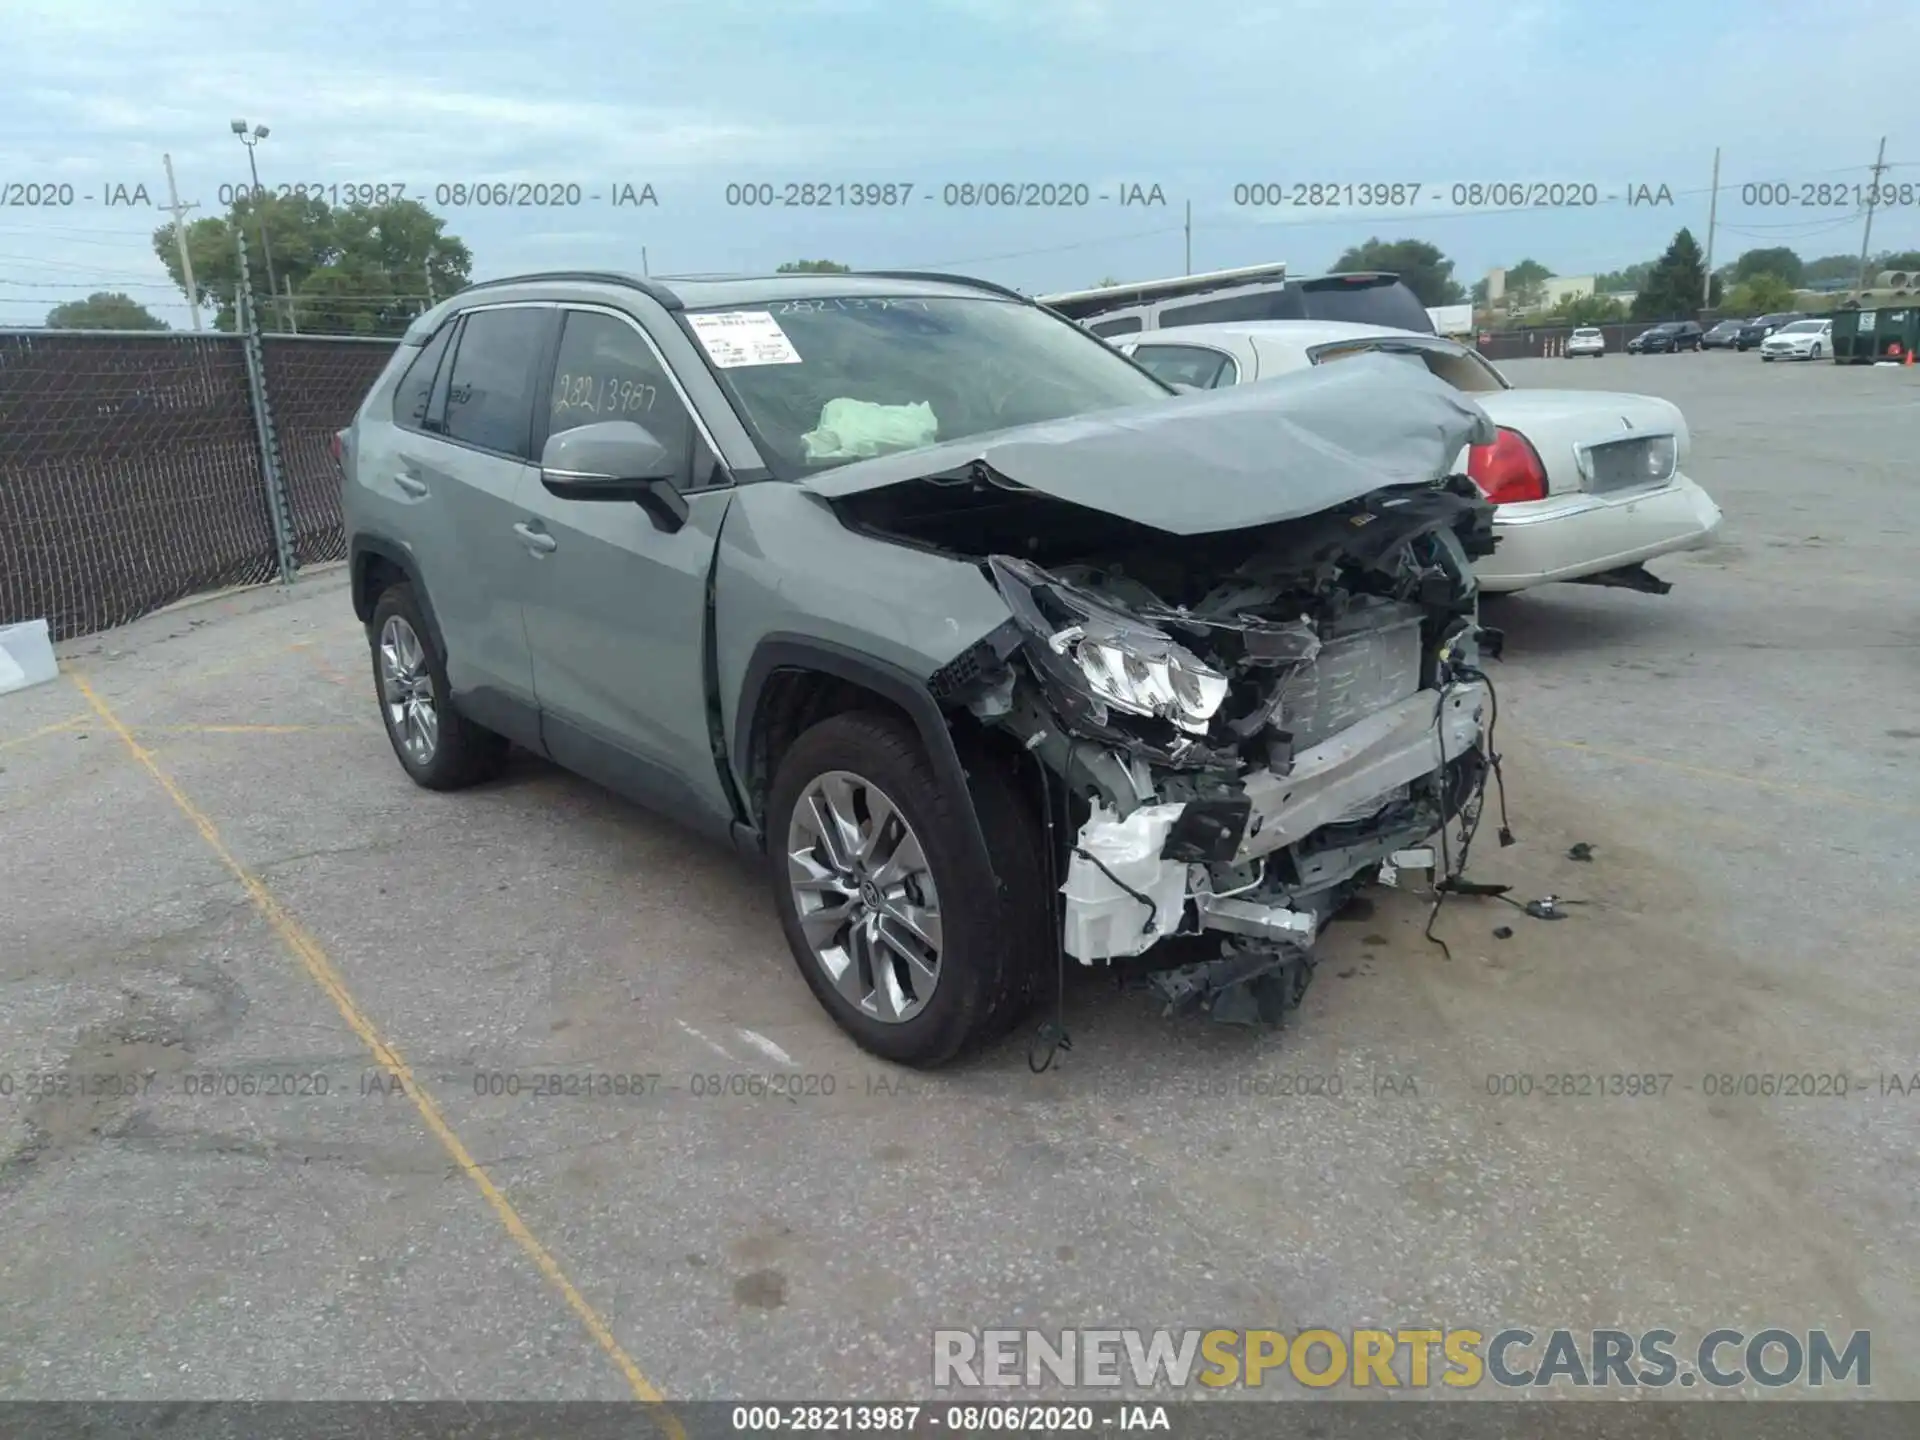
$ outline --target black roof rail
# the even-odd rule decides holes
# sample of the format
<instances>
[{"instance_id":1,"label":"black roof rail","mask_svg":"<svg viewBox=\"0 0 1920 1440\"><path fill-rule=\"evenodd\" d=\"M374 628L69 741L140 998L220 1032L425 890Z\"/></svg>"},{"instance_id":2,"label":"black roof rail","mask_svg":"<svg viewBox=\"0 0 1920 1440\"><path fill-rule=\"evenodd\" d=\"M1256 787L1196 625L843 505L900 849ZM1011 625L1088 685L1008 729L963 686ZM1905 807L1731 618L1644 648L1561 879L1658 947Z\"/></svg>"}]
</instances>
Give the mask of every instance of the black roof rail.
<instances>
[{"instance_id":1,"label":"black roof rail","mask_svg":"<svg viewBox=\"0 0 1920 1440\"><path fill-rule=\"evenodd\" d=\"M862 276L956 284L984 290L1028 303L1036 303L1032 297L1010 287L974 277L930 271L896 270L872 270L851 272Z\"/></svg>"},{"instance_id":2,"label":"black roof rail","mask_svg":"<svg viewBox=\"0 0 1920 1440\"><path fill-rule=\"evenodd\" d=\"M471 283L455 294L465 294L478 289L529 283L575 282L613 284L639 290L669 310L683 309L683 302L673 292L647 278L612 271L549 271L524 274Z\"/></svg>"}]
</instances>

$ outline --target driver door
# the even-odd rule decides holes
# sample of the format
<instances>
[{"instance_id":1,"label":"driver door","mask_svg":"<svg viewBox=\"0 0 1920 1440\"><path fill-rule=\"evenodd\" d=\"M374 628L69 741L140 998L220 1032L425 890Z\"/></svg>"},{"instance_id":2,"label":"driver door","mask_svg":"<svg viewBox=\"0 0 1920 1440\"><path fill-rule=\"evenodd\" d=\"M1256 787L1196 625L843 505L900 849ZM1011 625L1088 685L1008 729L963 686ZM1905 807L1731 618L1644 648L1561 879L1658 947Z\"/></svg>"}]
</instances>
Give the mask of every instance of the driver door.
<instances>
[{"instance_id":1,"label":"driver door","mask_svg":"<svg viewBox=\"0 0 1920 1440\"><path fill-rule=\"evenodd\" d=\"M535 456L549 435L595 421L630 420L643 426L682 462L676 480L691 511L682 529L665 533L636 503L565 499L553 495L535 475L521 493L524 561L530 577L524 613L543 740L554 761L691 824L724 826L733 816L713 753L706 708L705 661L706 588L720 526L733 496L731 482L654 347L636 320L612 309L568 307L536 430Z\"/></svg>"}]
</instances>

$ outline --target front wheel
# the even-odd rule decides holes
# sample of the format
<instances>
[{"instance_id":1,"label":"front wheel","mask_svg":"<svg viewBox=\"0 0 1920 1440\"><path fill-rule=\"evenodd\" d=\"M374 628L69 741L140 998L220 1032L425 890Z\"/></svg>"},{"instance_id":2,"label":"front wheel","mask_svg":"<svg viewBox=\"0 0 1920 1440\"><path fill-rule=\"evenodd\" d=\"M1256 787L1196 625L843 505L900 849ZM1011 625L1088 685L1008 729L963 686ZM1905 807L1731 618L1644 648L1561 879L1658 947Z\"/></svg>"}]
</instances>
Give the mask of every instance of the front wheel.
<instances>
[{"instance_id":1,"label":"front wheel","mask_svg":"<svg viewBox=\"0 0 1920 1440\"><path fill-rule=\"evenodd\" d=\"M1809 359L1814 360L1818 360L1822 358L1823 352L1821 345L1816 342L1810 349Z\"/></svg>"},{"instance_id":2,"label":"front wheel","mask_svg":"<svg viewBox=\"0 0 1920 1440\"><path fill-rule=\"evenodd\" d=\"M766 832L776 907L794 959L820 1004L862 1049L899 1063L930 1069L1005 1033L1029 1008L1052 946L1052 918L1038 829L1005 764L981 755L969 766L972 796L950 793L911 726L891 715L848 711L802 733L782 759L769 796ZM964 821L966 805L974 804L998 878L981 861Z\"/></svg>"}]
</instances>

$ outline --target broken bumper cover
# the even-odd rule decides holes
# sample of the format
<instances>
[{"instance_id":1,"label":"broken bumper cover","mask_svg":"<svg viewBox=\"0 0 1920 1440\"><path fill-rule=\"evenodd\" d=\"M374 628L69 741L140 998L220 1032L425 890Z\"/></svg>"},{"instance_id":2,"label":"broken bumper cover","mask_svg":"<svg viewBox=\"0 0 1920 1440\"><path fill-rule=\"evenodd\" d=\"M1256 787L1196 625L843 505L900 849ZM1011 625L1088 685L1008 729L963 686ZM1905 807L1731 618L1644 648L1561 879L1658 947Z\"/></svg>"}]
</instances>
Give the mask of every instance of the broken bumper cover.
<instances>
[{"instance_id":1,"label":"broken bumper cover","mask_svg":"<svg viewBox=\"0 0 1920 1440\"><path fill-rule=\"evenodd\" d=\"M1443 692L1424 689L1299 753L1285 775L1264 769L1245 776L1246 817L1231 863L1260 865L1261 878L1237 890L1214 893L1207 866L1165 856L1168 837L1189 806L1176 803L1144 806L1122 820L1101 806L1082 827L1068 871L1063 942L1068 954L1086 964L1137 956L1171 935L1216 932L1287 952L1310 948L1333 907L1331 896L1356 874L1430 838L1445 820L1438 810L1410 807L1396 824L1391 812L1398 799L1483 745L1491 693L1480 682L1455 682ZM1290 853L1286 879L1275 879L1263 862L1332 826L1356 826L1362 833L1336 843ZM1389 817L1371 829L1363 823L1375 814Z\"/></svg>"}]
</instances>

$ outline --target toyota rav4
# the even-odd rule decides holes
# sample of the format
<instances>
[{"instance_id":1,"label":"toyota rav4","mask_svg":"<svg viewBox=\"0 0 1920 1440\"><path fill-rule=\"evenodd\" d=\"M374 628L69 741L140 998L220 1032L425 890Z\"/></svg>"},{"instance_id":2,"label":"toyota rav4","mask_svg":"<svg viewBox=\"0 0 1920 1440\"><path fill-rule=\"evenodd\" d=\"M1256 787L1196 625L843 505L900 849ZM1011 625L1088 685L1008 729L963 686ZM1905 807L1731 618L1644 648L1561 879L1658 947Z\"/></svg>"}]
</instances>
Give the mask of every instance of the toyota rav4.
<instances>
[{"instance_id":1,"label":"toyota rav4","mask_svg":"<svg viewBox=\"0 0 1920 1440\"><path fill-rule=\"evenodd\" d=\"M960 278L895 273L674 280L564 272L474 285L419 317L339 441L354 609L367 631L379 704L398 762L420 786L451 790L495 776L514 743L768 860L777 912L800 971L826 1010L862 1047L905 1064L935 1065L1005 1030L1063 981L1065 961L1120 967L1155 984L1168 1004L1248 1023L1274 1023L1301 998L1320 926L1359 888L1470 839L1490 765L1490 702L1471 561L1489 549L1491 508L1452 462L1494 429L1471 399L1419 368L1374 356L1252 387L1182 395L1088 333L1012 291Z\"/></svg>"}]
</instances>

